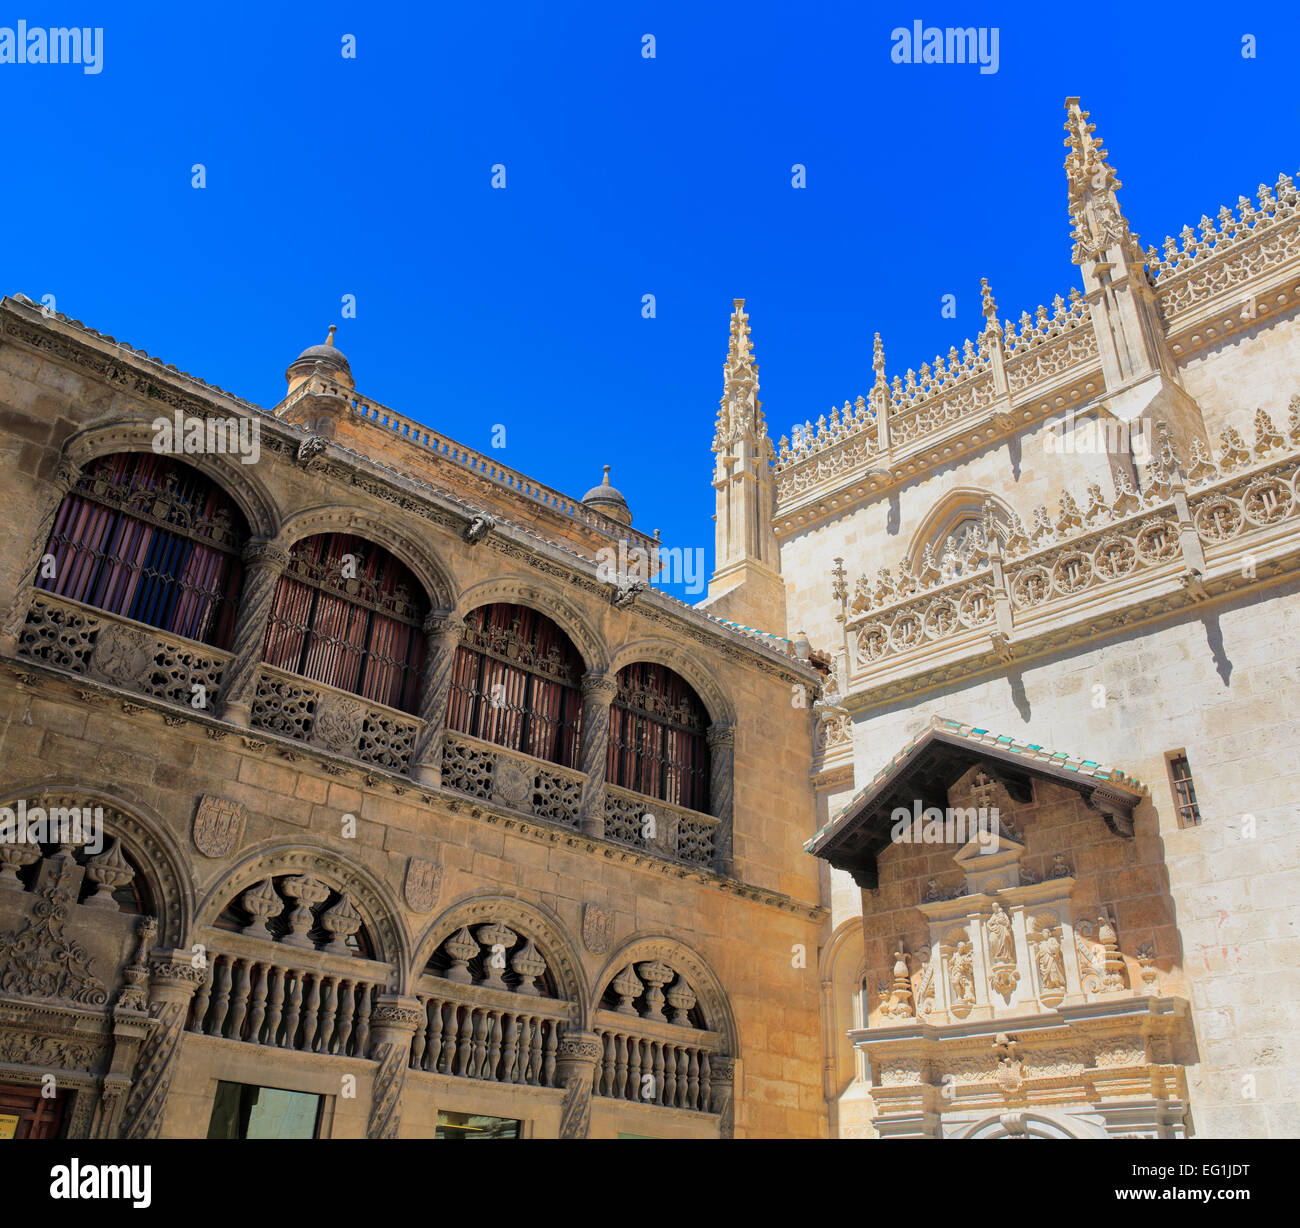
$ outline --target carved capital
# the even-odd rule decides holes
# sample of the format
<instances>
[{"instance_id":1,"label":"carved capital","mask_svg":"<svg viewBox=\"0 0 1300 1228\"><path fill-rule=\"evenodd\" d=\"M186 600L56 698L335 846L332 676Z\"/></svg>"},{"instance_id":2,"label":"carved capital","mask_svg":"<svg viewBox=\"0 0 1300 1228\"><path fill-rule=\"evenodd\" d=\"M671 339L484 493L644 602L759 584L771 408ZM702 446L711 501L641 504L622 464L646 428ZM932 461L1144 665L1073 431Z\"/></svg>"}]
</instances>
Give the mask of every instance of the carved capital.
<instances>
[{"instance_id":1,"label":"carved capital","mask_svg":"<svg viewBox=\"0 0 1300 1228\"><path fill-rule=\"evenodd\" d=\"M729 749L734 748L735 734L735 725L727 723L714 723L707 730L707 743L711 749L725 748Z\"/></svg>"},{"instance_id":2,"label":"carved capital","mask_svg":"<svg viewBox=\"0 0 1300 1228\"><path fill-rule=\"evenodd\" d=\"M604 672L592 670L582 674L581 687L584 700L597 701L607 705L612 702L617 692L617 681Z\"/></svg>"},{"instance_id":3,"label":"carved capital","mask_svg":"<svg viewBox=\"0 0 1300 1228\"><path fill-rule=\"evenodd\" d=\"M267 539L253 539L248 542L242 553L243 562L250 568L264 568L278 572L283 571L288 566L290 559L288 551L278 544Z\"/></svg>"},{"instance_id":4,"label":"carved capital","mask_svg":"<svg viewBox=\"0 0 1300 1228\"><path fill-rule=\"evenodd\" d=\"M465 629L465 621L453 611L438 610L429 612L422 625L422 629L426 636L435 639L447 638L458 642Z\"/></svg>"}]
</instances>

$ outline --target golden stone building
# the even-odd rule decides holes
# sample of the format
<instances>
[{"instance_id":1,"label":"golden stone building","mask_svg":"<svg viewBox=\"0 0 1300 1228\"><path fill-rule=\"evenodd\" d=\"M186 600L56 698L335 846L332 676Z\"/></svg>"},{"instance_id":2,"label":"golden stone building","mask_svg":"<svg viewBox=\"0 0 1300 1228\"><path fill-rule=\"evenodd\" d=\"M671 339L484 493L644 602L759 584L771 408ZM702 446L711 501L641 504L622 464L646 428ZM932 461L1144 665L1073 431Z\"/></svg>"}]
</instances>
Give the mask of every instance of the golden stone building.
<instances>
[{"instance_id":1,"label":"golden stone building","mask_svg":"<svg viewBox=\"0 0 1300 1228\"><path fill-rule=\"evenodd\" d=\"M815 958L824 926L815 862L800 849L812 828L810 710L790 700L815 690L821 676L777 639L736 628L601 565L602 551L653 549L608 478L578 503L360 396L332 334L289 366L287 397L269 413L18 297L0 305L0 441L11 475L0 584L10 597L3 632L0 884L0 1121L21 1136L711 1137L824 1135Z\"/></svg>"},{"instance_id":2,"label":"golden stone building","mask_svg":"<svg viewBox=\"0 0 1300 1228\"><path fill-rule=\"evenodd\" d=\"M0 1121L21 1136L110 1137L1261 1137L1299 1134L1300 1000L1300 741L1290 709L1300 675L1300 201L1289 177L1145 252L1119 206L1118 181L1077 100L1068 99L1066 177L1080 287L1004 324L986 283L979 337L891 381L877 336L871 392L772 444L743 300L736 300L714 441L717 553L708 599L691 609L607 562L654 550L608 478L576 502L360 395L332 335L293 362L283 402L265 411L19 297L0 303L0 440L12 481L0 570Z\"/></svg>"}]
</instances>

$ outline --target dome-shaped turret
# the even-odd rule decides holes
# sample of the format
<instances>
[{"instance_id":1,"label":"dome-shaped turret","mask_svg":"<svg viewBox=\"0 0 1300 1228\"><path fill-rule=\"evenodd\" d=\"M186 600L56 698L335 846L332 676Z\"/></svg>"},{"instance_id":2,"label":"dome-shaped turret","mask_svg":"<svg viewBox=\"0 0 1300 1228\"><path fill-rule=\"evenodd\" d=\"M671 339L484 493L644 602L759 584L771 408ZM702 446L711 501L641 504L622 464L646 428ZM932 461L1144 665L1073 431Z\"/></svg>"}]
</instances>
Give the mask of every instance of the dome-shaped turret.
<instances>
[{"instance_id":1,"label":"dome-shaped turret","mask_svg":"<svg viewBox=\"0 0 1300 1228\"><path fill-rule=\"evenodd\" d=\"M624 525L632 525L632 514L622 493L609 483L610 466L605 464L603 482L589 490L582 498L582 503L606 515Z\"/></svg>"},{"instance_id":2,"label":"dome-shaped turret","mask_svg":"<svg viewBox=\"0 0 1300 1228\"><path fill-rule=\"evenodd\" d=\"M287 369L286 374L290 392L310 376L319 362L326 374L344 384L350 389L355 387L348 359L334 344L334 335L338 326L330 325L325 343L311 346L304 350Z\"/></svg>"}]
</instances>

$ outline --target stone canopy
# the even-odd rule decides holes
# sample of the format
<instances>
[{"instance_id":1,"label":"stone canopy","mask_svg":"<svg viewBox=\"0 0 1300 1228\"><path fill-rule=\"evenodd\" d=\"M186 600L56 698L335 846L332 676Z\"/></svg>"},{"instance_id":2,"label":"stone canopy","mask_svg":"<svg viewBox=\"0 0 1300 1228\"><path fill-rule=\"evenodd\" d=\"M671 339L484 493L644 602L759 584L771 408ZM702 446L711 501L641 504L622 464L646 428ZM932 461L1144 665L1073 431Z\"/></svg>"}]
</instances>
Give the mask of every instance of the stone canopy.
<instances>
[{"instance_id":1,"label":"stone canopy","mask_svg":"<svg viewBox=\"0 0 1300 1228\"><path fill-rule=\"evenodd\" d=\"M1133 810L1147 793L1147 786L1122 771L982 730L936 715L927 729L906 745L804 848L835 868L848 871L860 887L875 889L878 885L877 857L890 844L894 810L901 808L911 812L915 806L947 808L949 788L977 764L1004 788L1013 801L1030 803L1034 778L1047 780L1077 792L1091 808L1100 813L1113 833L1129 839L1133 834Z\"/></svg>"}]
</instances>

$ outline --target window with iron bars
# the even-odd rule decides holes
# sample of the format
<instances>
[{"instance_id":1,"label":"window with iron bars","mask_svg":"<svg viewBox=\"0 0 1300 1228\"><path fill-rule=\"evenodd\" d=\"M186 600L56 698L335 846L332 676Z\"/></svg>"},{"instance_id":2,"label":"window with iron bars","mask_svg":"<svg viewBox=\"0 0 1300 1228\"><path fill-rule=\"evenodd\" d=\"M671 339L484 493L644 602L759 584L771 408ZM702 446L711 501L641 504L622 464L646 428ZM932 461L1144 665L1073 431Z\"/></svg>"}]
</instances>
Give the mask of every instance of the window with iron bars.
<instances>
[{"instance_id":1,"label":"window with iron bars","mask_svg":"<svg viewBox=\"0 0 1300 1228\"><path fill-rule=\"evenodd\" d=\"M456 652L447 717L447 728L572 769L580 767L581 676L585 665L566 633L544 614L525 606L498 603L480 607L467 615L462 641Z\"/></svg>"},{"instance_id":2,"label":"window with iron bars","mask_svg":"<svg viewBox=\"0 0 1300 1228\"><path fill-rule=\"evenodd\" d=\"M425 640L421 626L429 607L420 584L403 564L385 550L361 538L343 534L321 534L294 543L289 565L277 582L263 644L263 660L270 665L407 712L416 711L422 673Z\"/></svg>"},{"instance_id":3,"label":"window with iron bars","mask_svg":"<svg viewBox=\"0 0 1300 1228\"><path fill-rule=\"evenodd\" d=\"M639 661L618 672L616 694L611 707L607 781L621 787L707 814L709 805L709 751L707 743L708 714L690 684L666 666Z\"/></svg>"},{"instance_id":4,"label":"window with iron bars","mask_svg":"<svg viewBox=\"0 0 1300 1228\"><path fill-rule=\"evenodd\" d=\"M168 456L149 452L113 454L90 462L57 511L36 587L222 650L230 646L242 579L241 552L249 534L246 522L233 500L204 474Z\"/></svg>"},{"instance_id":5,"label":"window with iron bars","mask_svg":"<svg viewBox=\"0 0 1300 1228\"><path fill-rule=\"evenodd\" d=\"M1181 827L1200 825L1201 817L1189 762L1184 751L1170 752L1167 758L1171 787Z\"/></svg>"}]
</instances>

